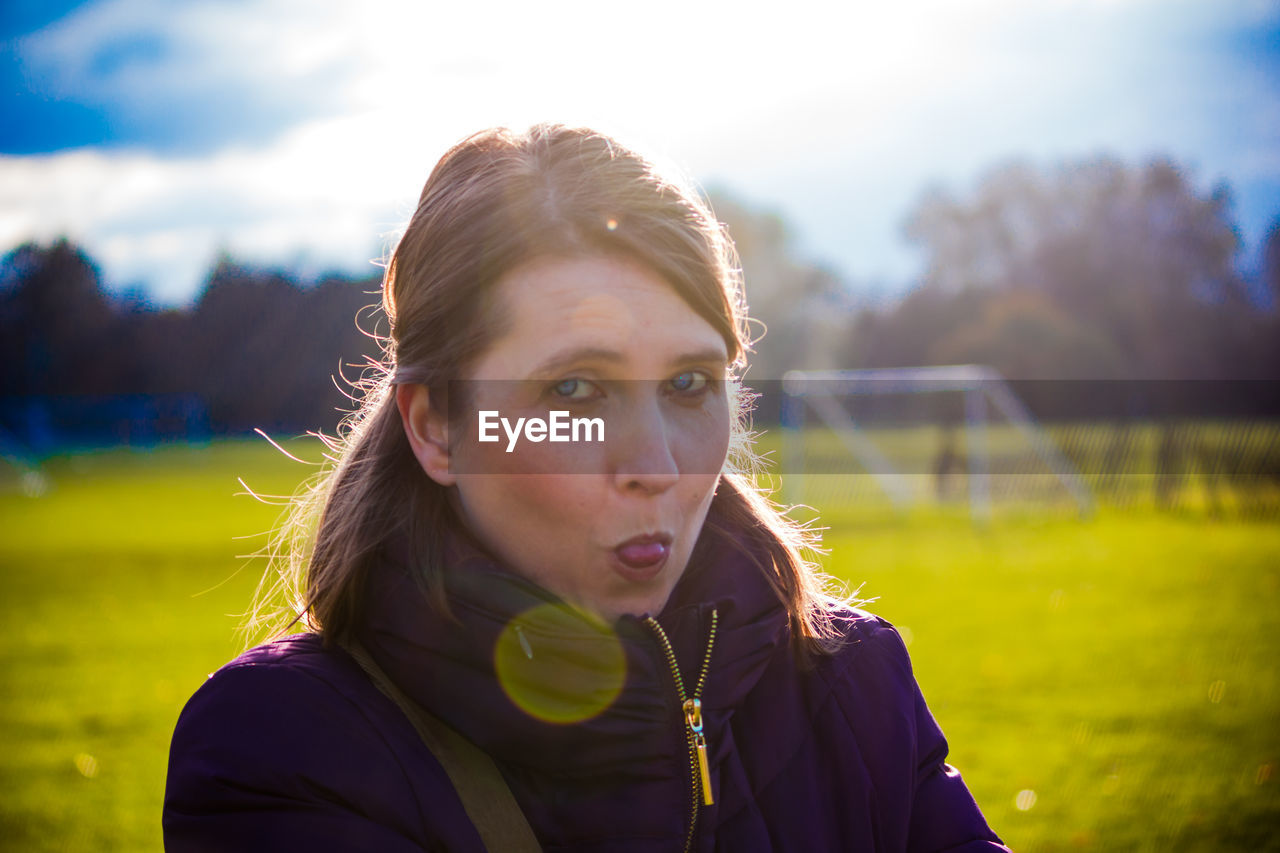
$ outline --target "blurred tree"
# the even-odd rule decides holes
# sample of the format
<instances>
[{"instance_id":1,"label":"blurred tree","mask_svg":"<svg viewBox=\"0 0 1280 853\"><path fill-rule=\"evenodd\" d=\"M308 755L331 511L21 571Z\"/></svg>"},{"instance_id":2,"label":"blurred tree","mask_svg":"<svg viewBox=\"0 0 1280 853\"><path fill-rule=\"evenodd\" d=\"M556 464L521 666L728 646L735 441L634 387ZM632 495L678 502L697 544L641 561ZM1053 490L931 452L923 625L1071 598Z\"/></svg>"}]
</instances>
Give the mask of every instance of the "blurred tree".
<instances>
[{"instance_id":1,"label":"blurred tree","mask_svg":"<svg viewBox=\"0 0 1280 853\"><path fill-rule=\"evenodd\" d=\"M1228 188L1221 184L1207 194L1200 193L1174 163L1159 159L1137 169L1106 158L1066 165L1047 173L1016 162L988 174L972 198L958 200L936 189L924 196L906 222L906 234L929 253L924 287L952 294L972 287L1000 294L1029 289L1048 298L1037 309L1043 321L1054 308L1078 327L1075 335L1082 346L1079 329L1088 329L1110 345L1108 355L1093 362L1107 376L1190 377L1233 376L1258 372L1258 360L1239 346L1240 332L1257 315L1235 263L1239 242Z\"/></svg>"},{"instance_id":2,"label":"blurred tree","mask_svg":"<svg viewBox=\"0 0 1280 853\"><path fill-rule=\"evenodd\" d=\"M29 241L8 253L0 263L0 356L9 367L0 379L0 395L85 393L107 379L111 367L110 344L117 318L102 288L98 269L81 249L63 237L45 247Z\"/></svg>"},{"instance_id":3,"label":"blurred tree","mask_svg":"<svg viewBox=\"0 0 1280 853\"><path fill-rule=\"evenodd\" d=\"M935 364L983 364L993 366L1005 377L1032 379L1078 379L1116 375L1123 370L1123 356L1099 329L1076 320L1054 304L1046 295L1034 290L987 296L983 301L981 312L970 324L954 325L928 347L926 360Z\"/></svg>"},{"instance_id":4,"label":"blurred tree","mask_svg":"<svg viewBox=\"0 0 1280 853\"><path fill-rule=\"evenodd\" d=\"M715 213L727 227L735 243L742 266L750 316L761 325L752 331L757 340L750 361L749 381L778 379L789 369L835 367L841 347L838 342L847 330L848 318L853 314L852 297L842 281L830 270L798 258L792 234L780 214L752 208L721 190L708 193Z\"/></svg>"},{"instance_id":5,"label":"blurred tree","mask_svg":"<svg viewBox=\"0 0 1280 853\"><path fill-rule=\"evenodd\" d=\"M1262 272L1264 288L1269 300L1267 307L1273 312L1280 311L1280 219L1276 219L1272 224L1264 240L1262 252Z\"/></svg>"},{"instance_id":6,"label":"blurred tree","mask_svg":"<svg viewBox=\"0 0 1280 853\"><path fill-rule=\"evenodd\" d=\"M945 338L957 329L967 328L978 322L984 309L986 295L972 287L952 293L935 286L922 286L912 290L898 303L881 310L868 309L857 315L845 349L845 361L850 366L864 368L894 367L935 364L939 363L930 349L935 342Z\"/></svg>"},{"instance_id":7,"label":"blurred tree","mask_svg":"<svg viewBox=\"0 0 1280 853\"><path fill-rule=\"evenodd\" d=\"M1280 374L1280 218L1276 218L1269 230L1263 244L1262 255L1262 281L1265 288L1266 310L1249 331L1249 339L1240 343L1251 351L1261 353L1259 359L1269 367L1269 377L1273 378Z\"/></svg>"},{"instance_id":8,"label":"blurred tree","mask_svg":"<svg viewBox=\"0 0 1280 853\"><path fill-rule=\"evenodd\" d=\"M356 314L376 299L369 292L378 289L378 279L359 280L331 277L312 288L303 289L283 272L252 269L223 254L216 263L192 314L191 347L187 362L193 373L188 382L204 395L213 421L228 430L331 428L337 421L345 399L333 379L344 372L343 364L363 363L365 356L376 354L377 346L356 327Z\"/></svg>"},{"instance_id":9,"label":"blurred tree","mask_svg":"<svg viewBox=\"0 0 1280 853\"><path fill-rule=\"evenodd\" d=\"M298 432L335 426L347 402L339 375L358 376L348 365L362 365L379 347L355 325L358 312L375 302L379 278L352 279L335 275L304 289L285 273L249 268L224 255L218 259L196 304L187 309L154 310L136 291L115 299L103 290L97 267L80 248L62 238L50 245L23 244L0 259L0 358L13 367L0 377L0 397L89 395L105 399L117 395L195 394L204 402L215 430L238 433L257 427ZM104 399L94 403L105 412L114 404ZM115 415L103 414L105 424Z\"/></svg>"}]
</instances>

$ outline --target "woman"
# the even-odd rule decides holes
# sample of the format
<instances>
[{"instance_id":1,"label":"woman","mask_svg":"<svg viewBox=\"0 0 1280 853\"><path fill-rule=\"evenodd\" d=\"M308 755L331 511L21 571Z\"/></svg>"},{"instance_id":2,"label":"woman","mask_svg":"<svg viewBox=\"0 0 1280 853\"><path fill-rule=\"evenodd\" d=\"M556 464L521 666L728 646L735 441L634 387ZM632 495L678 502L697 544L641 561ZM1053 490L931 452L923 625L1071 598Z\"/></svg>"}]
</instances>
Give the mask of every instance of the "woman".
<instances>
[{"instance_id":1,"label":"woman","mask_svg":"<svg viewBox=\"0 0 1280 853\"><path fill-rule=\"evenodd\" d=\"M585 130L539 125L523 135L494 129L462 141L439 161L386 271L383 304L391 325L387 376L370 389L316 498L322 509L312 547L295 550L294 567L306 577L296 617L313 629L253 649L215 673L188 703L174 733L164 815L169 850L331 849L399 850L869 850L1002 849L955 771L945 764L946 745L915 684L904 644L889 624L824 595L820 577L801 555L805 534L752 488L743 407L732 380L747 350L744 305L732 245L698 197L607 136Z\"/></svg>"}]
</instances>

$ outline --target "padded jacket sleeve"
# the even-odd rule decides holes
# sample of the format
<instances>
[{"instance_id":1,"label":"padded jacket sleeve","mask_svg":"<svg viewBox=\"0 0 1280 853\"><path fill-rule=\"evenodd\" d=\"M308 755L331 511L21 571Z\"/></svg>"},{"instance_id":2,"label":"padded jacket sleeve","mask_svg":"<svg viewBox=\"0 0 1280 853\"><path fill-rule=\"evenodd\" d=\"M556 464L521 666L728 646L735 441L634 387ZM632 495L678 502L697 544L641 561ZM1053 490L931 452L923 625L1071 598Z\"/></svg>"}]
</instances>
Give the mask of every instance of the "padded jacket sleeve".
<instances>
[{"instance_id":1,"label":"padded jacket sleeve","mask_svg":"<svg viewBox=\"0 0 1280 853\"><path fill-rule=\"evenodd\" d=\"M177 723L171 747L163 817L165 848L172 853L309 849L419 853L434 846L423 832L427 821L396 753L362 707L319 673L294 666L266 664L230 664L211 677L190 700Z\"/></svg>"},{"instance_id":2,"label":"padded jacket sleeve","mask_svg":"<svg viewBox=\"0 0 1280 853\"><path fill-rule=\"evenodd\" d=\"M914 676L907 649L899 633L887 621L877 618L869 640L873 656L877 657L887 676L898 683L891 694L909 698L910 705L900 712L914 732L914 779L906 849L912 853L938 853L943 850L958 853L988 853L1008 850L989 826L957 770L947 763L948 743L928 707Z\"/></svg>"}]
</instances>

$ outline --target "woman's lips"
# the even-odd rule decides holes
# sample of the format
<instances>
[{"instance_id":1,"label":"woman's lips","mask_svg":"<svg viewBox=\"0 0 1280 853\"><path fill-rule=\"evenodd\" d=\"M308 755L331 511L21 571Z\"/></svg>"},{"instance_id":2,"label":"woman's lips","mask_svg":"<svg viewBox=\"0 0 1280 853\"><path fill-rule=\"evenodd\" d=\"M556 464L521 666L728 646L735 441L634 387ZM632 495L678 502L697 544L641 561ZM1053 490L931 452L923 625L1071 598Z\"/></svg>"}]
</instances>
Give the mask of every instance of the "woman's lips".
<instances>
[{"instance_id":1,"label":"woman's lips","mask_svg":"<svg viewBox=\"0 0 1280 853\"><path fill-rule=\"evenodd\" d=\"M631 580L647 580L657 575L670 554L671 536L664 534L658 534L634 537L613 548L614 567L619 573Z\"/></svg>"}]
</instances>

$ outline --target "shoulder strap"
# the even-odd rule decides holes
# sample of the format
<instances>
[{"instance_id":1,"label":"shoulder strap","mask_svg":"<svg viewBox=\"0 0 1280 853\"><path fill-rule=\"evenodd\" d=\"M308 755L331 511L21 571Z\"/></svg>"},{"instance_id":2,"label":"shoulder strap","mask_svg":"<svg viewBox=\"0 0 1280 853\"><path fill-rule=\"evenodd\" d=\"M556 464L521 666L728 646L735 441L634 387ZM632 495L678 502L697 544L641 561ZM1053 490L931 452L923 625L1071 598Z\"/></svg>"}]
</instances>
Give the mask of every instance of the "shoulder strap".
<instances>
[{"instance_id":1,"label":"shoulder strap","mask_svg":"<svg viewBox=\"0 0 1280 853\"><path fill-rule=\"evenodd\" d=\"M505 781L489 756L441 720L428 712L399 689L360 644L353 641L344 647L367 674L378 689L395 702L411 722L423 741L444 768L487 850L517 853L537 853L541 849L532 830Z\"/></svg>"}]
</instances>

